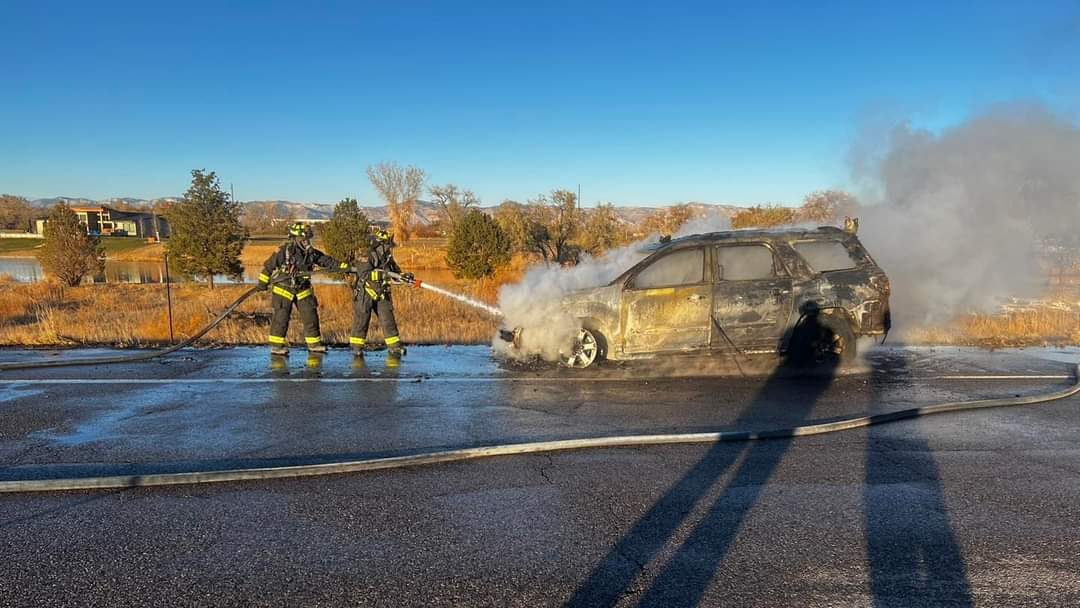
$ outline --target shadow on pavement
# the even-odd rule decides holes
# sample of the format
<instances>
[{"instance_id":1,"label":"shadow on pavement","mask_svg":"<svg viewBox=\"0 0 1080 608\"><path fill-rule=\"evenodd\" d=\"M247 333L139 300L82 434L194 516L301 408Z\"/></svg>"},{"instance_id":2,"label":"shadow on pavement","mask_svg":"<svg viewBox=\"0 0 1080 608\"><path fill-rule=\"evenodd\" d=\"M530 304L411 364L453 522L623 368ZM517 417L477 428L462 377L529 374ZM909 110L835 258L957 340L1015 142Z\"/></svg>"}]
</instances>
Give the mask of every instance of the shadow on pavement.
<instances>
[{"instance_id":1,"label":"shadow on pavement","mask_svg":"<svg viewBox=\"0 0 1080 608\"><path fill-rule=\"evenodd\" d=\"M918 435L914 425L899 427L884 425L870 427L868 432L864 490L865 524L871 587L875 606L900 608L913 605L956 606L973 606L973 600L961 550L952 531L942 490L939 471L927 441ZM890 384L889 376L906 372L906 362L899 357L887 362L876 362L871 379L872 395L882 397Z\"/></svg>"},{"instance_id":2,"label":"shadow on pavement","mask_svg":"<svg viewBox=\"0 0 1080 608\"><path fill-rule=\"evenodd\" d=\"M610 550L568 601L567 606L611 606L626 596L641 593L640 606L695 606L700 602L721 565L744 520L790 446L791 437L745 443L717 443L658 500ZM809 362L801 357L790 357L768 378L752 402L740 413L739 422L748 423L779 403L786 403L792 420L806 420L818 400L835 378L837 361L831 359L815 365L812 372L793 376L789 371L796 369L804 371ZM727 469L738 461L742 460L730 480L657 575L654 582L645 590L634 585L686 522L698 503L707 496ZM812 314L796 329L794 339L830 332Z\"/></svg>"}]
</instances>

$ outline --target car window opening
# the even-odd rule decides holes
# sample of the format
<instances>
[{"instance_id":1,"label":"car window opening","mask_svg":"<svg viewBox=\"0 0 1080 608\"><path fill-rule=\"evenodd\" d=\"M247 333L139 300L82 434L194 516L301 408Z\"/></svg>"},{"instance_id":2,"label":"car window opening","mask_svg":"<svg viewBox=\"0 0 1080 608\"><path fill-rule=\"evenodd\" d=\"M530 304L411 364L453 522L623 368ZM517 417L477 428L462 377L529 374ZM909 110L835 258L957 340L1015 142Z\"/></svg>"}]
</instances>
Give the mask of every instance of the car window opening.
<instances>
[{"instance_id":1,"label":"car window opening","mask_svg":"<svg viewBox=\"0 0 1080 608\"><path fill-rule=\"evenodd\" d=\"M718 247L716 251L716 275L719 280L729 281L770 279L776 277L776 271L773 253L768 247L758 244Z\"/></svg>"},{"instance_id":2,"label":"car window opening","mask_svg":"<svg viewBox=\"0 0 1080 608\"><path fill-rule=\"evenodd\" d=\"M655 261L637 275L634 284L636 288L643 289L680 285L697 284L704 281L704 250L699 248L677 251L662 257Z\"/></svg>"},{"instance_id":3,"label":"car window opening","mask_svg":"<svg viewBox=\"0 0 1080 608\"><path fill-rule=\"evenodd\" d=\"M793 247L812 269L816 272L827 272L839 270L846 270L856 268L857 262L844 244L838 241L803 241L793 243Z\"/></svg>"}]
</instances>

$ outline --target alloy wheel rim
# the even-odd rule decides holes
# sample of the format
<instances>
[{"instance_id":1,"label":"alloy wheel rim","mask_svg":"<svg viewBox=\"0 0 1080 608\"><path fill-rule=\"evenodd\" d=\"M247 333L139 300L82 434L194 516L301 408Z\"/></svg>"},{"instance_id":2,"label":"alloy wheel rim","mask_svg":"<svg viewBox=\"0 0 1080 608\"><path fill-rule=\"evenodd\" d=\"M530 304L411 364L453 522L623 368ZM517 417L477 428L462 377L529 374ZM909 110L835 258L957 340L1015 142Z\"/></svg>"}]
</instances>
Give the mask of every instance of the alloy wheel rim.
<instances>
[{"instance_id":1,"label":"alloy wheel rim","mask_svg":"<svg viewBox=\"0 0 1080 608\"><path fill-rule=\"evenodd\" d=\"M566 362L569 367L587 367L595 361L598 351L598 345L595 337L589 330L583 329L579 331L572 354L568 357Z\"/></svg>"}]
</instances>

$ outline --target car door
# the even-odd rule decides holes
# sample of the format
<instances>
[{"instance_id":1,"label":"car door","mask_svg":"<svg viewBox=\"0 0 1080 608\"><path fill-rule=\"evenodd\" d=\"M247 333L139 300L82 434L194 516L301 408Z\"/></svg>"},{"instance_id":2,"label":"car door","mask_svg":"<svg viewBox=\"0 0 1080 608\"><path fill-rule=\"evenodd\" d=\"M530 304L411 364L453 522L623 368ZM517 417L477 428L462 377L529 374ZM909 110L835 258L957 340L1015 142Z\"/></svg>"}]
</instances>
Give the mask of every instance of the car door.
<instances>
[{"instance_id":1,"label":"car door","mask_svg":"<svg viewBox=\"0 0 1080 608\"><path fill-rule=\"evenodd\" d=\"M621 318L624 352L631 354L690 350L707 348L710 338L712 285L705 267L705 247L673 251L658 257L631 277L625 285L621 300Z\"/></svg>"},{"instance_id":2,"label":"car door","mask_svg":"<svg viewBox=\"0 0 1080 608\"><path fill-rule=\"evenodd\" d=\"M715 282L713 294L712 315L716 325L715 330L719 335L714 338L712 343L715 348L729 348L728 340L745 350L771 350L777 348L793 309L792 279L771 247L764 243L748 243L717 246L714 250L713 274Z\"/></svg>"}]
</instances>

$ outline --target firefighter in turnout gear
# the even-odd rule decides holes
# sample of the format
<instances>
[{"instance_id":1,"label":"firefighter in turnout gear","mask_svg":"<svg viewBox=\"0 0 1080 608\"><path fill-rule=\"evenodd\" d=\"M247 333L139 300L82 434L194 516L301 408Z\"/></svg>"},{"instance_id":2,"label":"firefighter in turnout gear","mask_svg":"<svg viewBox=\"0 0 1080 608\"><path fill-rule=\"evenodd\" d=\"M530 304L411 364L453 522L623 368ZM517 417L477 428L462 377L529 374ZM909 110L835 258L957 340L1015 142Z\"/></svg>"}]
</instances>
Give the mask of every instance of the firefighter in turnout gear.
<instances>
[{"instance_id":1,"label":"firefighter in turnout gear","mask_svg":"<svg viewBox=\"0 0 1080 608\"><path fill-rule=\"evenodd\" d=\"M313 235L311 227L298 221L289 227L289 239L265 262L259 278L259 284L263 290L272 289L272 316L269 339L272 355L288 355L287 332L292 309L294 305L298 308L304 329L305 341L310 353L325 353L327 349L321 337L316 299L309 276L295 276L278 282L277 278L315 271L316 267L338 269L344 271L350 270L348 264L340 263L312 246L311 239Z\"/></svg>"},{"instance_id":2,"label":"firefighter in turnout gear","mask_svg":"<svg viewBox=\"0 0 1080 608\"><path fill-rule=\"evenodd\" d=\"M392 236L388 231L373 226L367 260L356 266L357 280L354 296L354 316L351 330L350 343L355 355L362 357L372 313L376 314L382 328L389 356L393 359L400 358L405 352L400 339L394 313L390 287L391 277L386 273L396 273L404 282L412 283L414 279L412 273L403 273L393 257L392 250L394 246Z\"/></svg>"}]
</instances>

